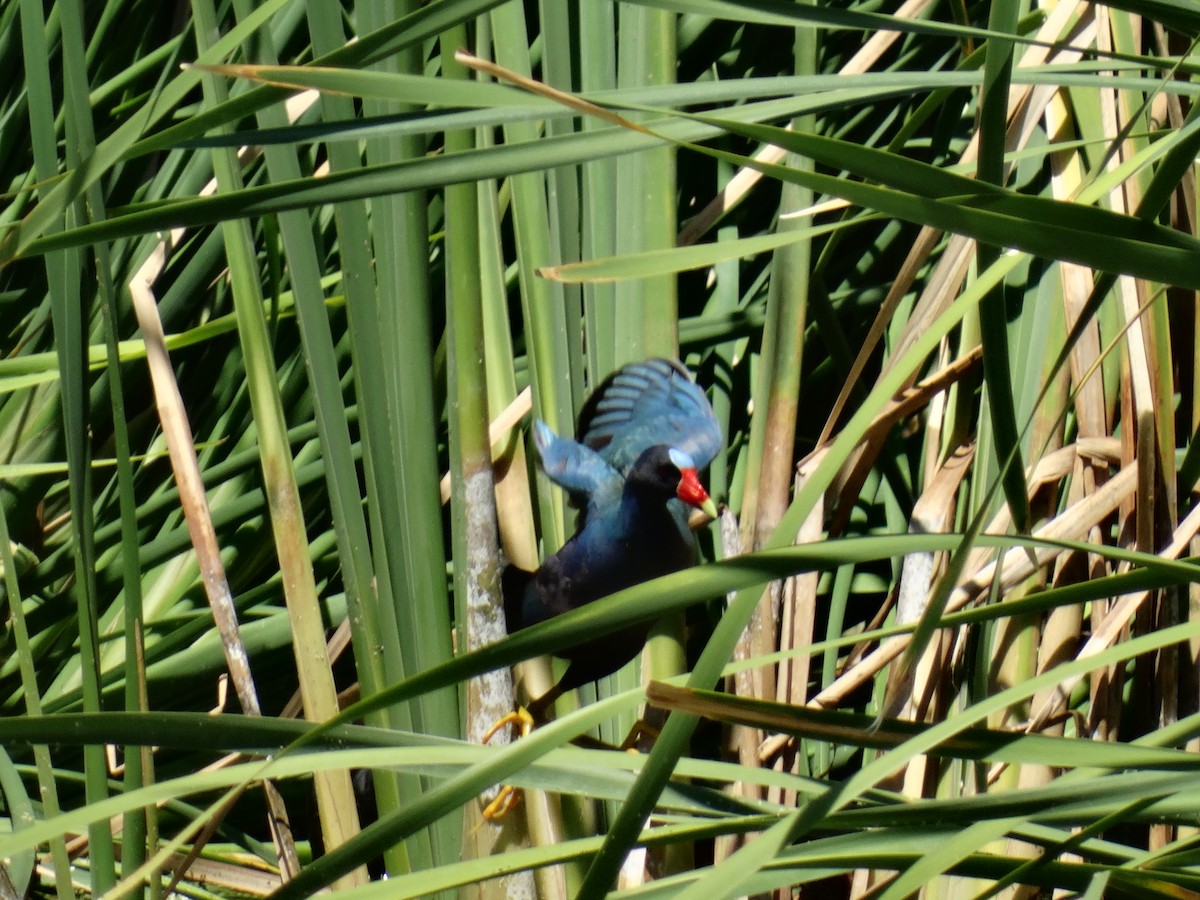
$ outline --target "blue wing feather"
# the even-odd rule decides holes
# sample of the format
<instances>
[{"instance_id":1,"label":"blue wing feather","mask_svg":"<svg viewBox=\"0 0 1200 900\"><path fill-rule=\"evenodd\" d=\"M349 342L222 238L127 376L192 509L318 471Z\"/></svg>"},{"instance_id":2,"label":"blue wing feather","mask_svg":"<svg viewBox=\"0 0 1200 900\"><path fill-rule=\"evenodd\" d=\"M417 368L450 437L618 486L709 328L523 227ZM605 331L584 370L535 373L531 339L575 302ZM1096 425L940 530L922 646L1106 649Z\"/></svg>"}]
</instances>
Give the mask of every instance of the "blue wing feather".
<instances>
[{"instance_id":1,"label":"blue wing feather","mask_svg":"<svg viewBox=\"0 0 1200 900\"><path fill-rule=\"evenodd\" d=\"M543 469L551 480L569 492L580 505L603 488L621 480L619 473L595 451L575 441L558 436L543 420L536 420L534 427L534 441L541 459Z\"/></svg>"},{"instance_id":2,"label":"blue wing feather","mask_svg":"<svg viewBox=\"0 0 1200 900\"><path fill-rule=\"evenodd\" d=\"M570 493L573 503L584 511L584 519L595 505L618 501L626 474L646 448L663 443L689 454L698 468L705 468L721 449L721 432L706 396L681 364L663 359L654 359L626 365L607 379L591 394L580 415L578 432L583 435L583 443L557 435L543 420L534 422L534 439L546 476Z\"/></svg>"},{"instance_id":3,"label":"blue wing feather","mask_svg":"<svg viewBox=\"0 0 1200 900\"><path fill-rule=\"evenodd\" d=\"M593 393L580 416L579 433L583 435L583 443L597 452L617 471L626 472L646 448L658 444L666 444L688 453L700 468L706 467L721 449L721 432L706 396L681 364L664 359L652 359L627 365L612 375Z\"/></svg>"}]
</instances>

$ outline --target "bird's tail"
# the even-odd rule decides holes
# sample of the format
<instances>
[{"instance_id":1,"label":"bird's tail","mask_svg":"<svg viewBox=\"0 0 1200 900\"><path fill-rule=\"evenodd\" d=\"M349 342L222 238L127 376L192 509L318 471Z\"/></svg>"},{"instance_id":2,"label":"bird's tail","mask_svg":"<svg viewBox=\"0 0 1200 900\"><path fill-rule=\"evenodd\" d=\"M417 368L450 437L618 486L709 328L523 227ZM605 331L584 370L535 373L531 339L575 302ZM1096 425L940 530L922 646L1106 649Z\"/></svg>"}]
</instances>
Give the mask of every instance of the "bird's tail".
<instances>
[{"instance_id":1,"label":"bird's tail","mask_svg":"<svg viewBox=\"0 0 1200 900\"><path fill-rule=\"evenodd\" d=\"M523 607L528 588L534 573L519 568L513 565L507 565L503 570L501 584L508 630L510 634L515 632L526 625Z\"/></svg>"}]
</instances>

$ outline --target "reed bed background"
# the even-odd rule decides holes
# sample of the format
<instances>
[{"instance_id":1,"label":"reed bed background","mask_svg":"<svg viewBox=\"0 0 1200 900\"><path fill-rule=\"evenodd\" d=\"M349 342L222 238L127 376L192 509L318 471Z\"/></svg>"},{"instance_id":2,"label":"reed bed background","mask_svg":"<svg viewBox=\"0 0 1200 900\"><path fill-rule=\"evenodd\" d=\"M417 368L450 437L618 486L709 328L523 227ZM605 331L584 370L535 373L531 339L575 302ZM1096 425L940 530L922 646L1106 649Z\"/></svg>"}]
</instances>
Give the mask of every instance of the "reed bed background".
<instances>
[{"instance_id":1,"label":"reed bed background","mask_svg":"<svg viewBox=\"0 0 1200 900\"><path fill-rule=\"evenodd\" d=\"M0 896L308 896L326 885L349 897L468 896L899 897L1183 897L1200 895L1197 511L1197 119L1199 11L1187 3L776 3L703 0L542 4L473 0L384 3L18 0L0 5L0 452L0 554L4 592L0 661ZM654 354L682 358L709 392L727 441L706 479L724 514L699 534L706 563L507 639L497 607L503 561L531 568L571 534L573 514L536 468L526 441L532 415L568 435L587 391L620 363ZM486 726L553 678L544 654L634 618L660 620L644 656L522 741L477 743ZM662 729L644 756L570 745L581 732L618 744L642 712ZM479 819L496 782L526 787L524 802L498 826Z\"/></svg>"}]
</instances>

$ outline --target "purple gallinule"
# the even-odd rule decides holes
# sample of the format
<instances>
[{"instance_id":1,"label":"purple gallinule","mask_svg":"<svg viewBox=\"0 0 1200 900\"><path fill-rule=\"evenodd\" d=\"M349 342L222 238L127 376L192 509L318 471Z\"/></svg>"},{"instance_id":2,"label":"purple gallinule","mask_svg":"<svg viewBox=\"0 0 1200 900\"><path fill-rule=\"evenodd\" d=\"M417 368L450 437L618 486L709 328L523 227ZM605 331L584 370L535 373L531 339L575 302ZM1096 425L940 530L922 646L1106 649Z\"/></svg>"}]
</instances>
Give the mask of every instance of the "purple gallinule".
<instances>
[{"instance_id":1,"label":"purple gallinule","mask_svg":"<svg viewBox=\"0 0 1200 900\"><path fill-rule=\"evenodd\" d=\"M532 625L639 583L689 567L696 562L696 544L688 524L689 506L716 517L716 508L696 474L714 458L721 445L721 432L706 397L681 364L661 358L625 365L594 390L582 410L578 427L581 443L557 436L544 422L536 421L534 438L545 473L568 492L580 513L575 534L533 574L510 566L505 572L503 585L509 632ZM527 708L538 719L562 693L613 672L638 655L651 624L640 624L561 651L570 666L554 687Z\"/></svg>"},{"instance_id":2,"label":"purple gallinule","mask_svg":"<svg viewBox=\"0 0 1200 900\"><path fill-rule=\"evenodd\" d=\"M580 512L575 534L534 573L510 566L504 571L503 590L509 632L541 622L639 583L689 567L697 561L695 541L687 520L692 506L715 518L718 510L697 477L721 449L721 431L705 395L681 364L661 358L622 366L592 393L581 412L577 430L581 442L559 437L542 420L535 423L534 438L544 472L567 492ZM570 665L555 685L521 712L499 721L492 731L515 720L529 729L563 693L616 671L639 654L653 623L644 622L560 651ZM484 814L497 819L515 802L510 793L496 800Z\"/></svg>"}]
</instances>

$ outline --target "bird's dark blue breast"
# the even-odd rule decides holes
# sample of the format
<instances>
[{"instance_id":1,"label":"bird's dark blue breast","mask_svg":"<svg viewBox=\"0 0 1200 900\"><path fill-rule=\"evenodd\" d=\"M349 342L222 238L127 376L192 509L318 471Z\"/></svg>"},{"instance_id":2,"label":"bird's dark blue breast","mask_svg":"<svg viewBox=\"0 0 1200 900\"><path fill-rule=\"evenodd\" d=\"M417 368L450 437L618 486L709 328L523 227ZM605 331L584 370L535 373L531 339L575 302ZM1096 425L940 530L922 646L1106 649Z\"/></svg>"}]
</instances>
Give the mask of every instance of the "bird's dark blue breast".
<instances>
[{"instance_id":1,"label":"bird's dark blue breast","mask_svg":"<svg viewBox=\"0 0 1200 900\"><path fill-rule=\"evenodd\" d=\"M524 584L520 607L520 627L526 627L580 607L621 590L693 565L696 557L694 538L671 508L660 506L657 510L643 511L619 528L601 518L592 519ZM572 662L562 686L567 689L587 683L622 666L638 653L653 622L646 621L564 650L557 655Z\"/></svg>"},{"instance_id":2,"label":"bird's dark blue breast","mask_svg":"<svg viewBox=\"0 0 1200 900\"><path fill-rule=\"evenodd\" d=\"M612 532L594 519L545 562L528 584L522 605L521 626L527 626L589 603L623 589L695 564L696 554L694 540L684 524L682 531L674 515L668 509L661 509L651 514L640 516L633 527Z\"/></svg>"}]
</instances>

